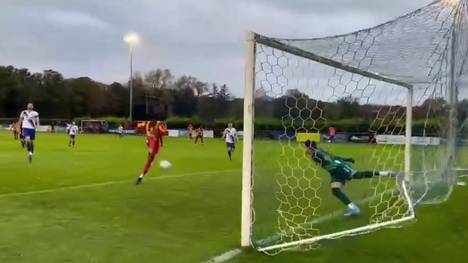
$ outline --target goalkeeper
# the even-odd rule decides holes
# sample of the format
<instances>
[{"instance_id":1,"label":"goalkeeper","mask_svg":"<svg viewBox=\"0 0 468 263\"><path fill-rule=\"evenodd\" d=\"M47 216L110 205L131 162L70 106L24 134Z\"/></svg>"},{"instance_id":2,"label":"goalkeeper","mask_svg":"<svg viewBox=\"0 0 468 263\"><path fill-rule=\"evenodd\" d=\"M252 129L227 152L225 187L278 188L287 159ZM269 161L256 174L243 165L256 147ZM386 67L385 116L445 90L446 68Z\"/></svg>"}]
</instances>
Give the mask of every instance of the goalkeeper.
<instances>
[{"instance_id":1,"label":"goalkeeper","mask_svg":"<svg viewBox=\"0 0 468 263\"><path fill-rule=\"evenodd\" d=\"M351 158L344 158L333 155L317 147L317 142L308 140L305 143L306 149L306 153L311 156L312 160L331 175L331 188L332 194L348 207L348 209L344 215L349 216L358 215L360 211L359 207L351 201L341 189L347 181L354 179L370 178L374 176L389 176L391 177L396 176L396 172L386 171L375 172L373 171L355 171L351 165L355 161Z\"/></svg>"}]
</instances>

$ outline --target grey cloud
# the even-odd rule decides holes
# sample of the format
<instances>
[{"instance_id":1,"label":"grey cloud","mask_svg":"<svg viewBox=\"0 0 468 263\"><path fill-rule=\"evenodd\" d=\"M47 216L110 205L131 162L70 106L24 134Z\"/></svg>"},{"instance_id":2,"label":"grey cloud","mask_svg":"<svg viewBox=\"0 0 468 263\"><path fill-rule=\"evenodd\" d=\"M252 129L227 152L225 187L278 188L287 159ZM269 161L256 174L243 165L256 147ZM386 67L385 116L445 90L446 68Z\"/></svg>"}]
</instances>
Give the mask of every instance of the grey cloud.
<instances>
[{"instance_id":1,"label":"grey cloud","mask_svg":"<svg viewBox=\"0 0 468 263\"><path fill-rule=\"evenodd\" d=\"M337 13L352 12L368 12L376 14L389 13L399 13L403 14L423 6L429 3L429 1L420 0L404 1L383 1L375 0L377 1L361 0L341 0L337 1L315 0L296 0L292 1L278 0L258 0L266 5L273 6L281 10L288 10L295 13L302 13L311 14L315 13L332 15Z\"/></svg>"},{"instance_id":2,"label":"grey cloud","mask_svg":"<svg viewBox=\"0 0 468 263\"><path fill-rule=\"evenodd\" d=\"M62 27L92 27L96 29L105 29L109 27L109 25L103 21L96 17L94 17L88 14L81 13L68 11L56 10L45 11L44 17L48 20L54 25Z\"/></svg>"},{"instance_id":3,"label":"grey cloud","mask_svg":"<svg viewBox=\"0 0 468 263\"><path fill-rule=\"evenodd\" d=\"M7 64L39 70L53 68L64 73L67 78L87 75L97 80L106 82L117 81L125 81L128 77L128 50L121 38L126 32L135 31L141 34L143 41L135 52L135 70L145 72L158 67L171 69L177 74L191 74L205 81L227 83L238 97L242 95L244 56L243 44L245 31L251 30L267 35L281 37L316 37L349 32L381 23L429 3L431 0L396 0L392 1L378 0L297 0L293 1L281 0L175 0L169 1L147 0L134 1L130 0L101 1L91 0L39 0L33 1L19 0L3 2L0 11L0 35L4 36L0 44L0 64Z\"/></svg>"}]
</instances>

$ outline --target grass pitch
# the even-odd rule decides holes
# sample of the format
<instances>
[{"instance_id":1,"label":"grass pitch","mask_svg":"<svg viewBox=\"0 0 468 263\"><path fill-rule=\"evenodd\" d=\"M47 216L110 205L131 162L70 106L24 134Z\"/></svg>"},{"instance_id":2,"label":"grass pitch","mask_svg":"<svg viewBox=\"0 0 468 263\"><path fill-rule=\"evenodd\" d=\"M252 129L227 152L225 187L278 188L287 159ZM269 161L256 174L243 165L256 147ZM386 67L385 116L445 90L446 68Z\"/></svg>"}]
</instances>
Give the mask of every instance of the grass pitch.
<instances>
[{"instance_id":1,"label":"grass pitch","mask_svg":"<svg viewBox=\"0 0 468 263\"><path fill-rule=\"evenodd\" d=\"M68 138L62 134L39 134L36 144L36 152L32 166L27 164L26 153L20 146L18 141L13 141L10 133L0 131L0 262L12 263L21 262L47 263L70 262L202 262L231 249L238 247L240 236L241 149L237 149L233 161L228 161L223 140L209 140L203 145L194 145L186 139L167 139L158 160L167 159L174 165L171 170L161 170L156 164L142 185L135 186L134 181L140 172L146 159L146 150L143 137L126 137L122 139L108 135L78 135L76 148L67 148ZM319 250L308 252L286 252L274 257L266 256L252 250L247 250L229 262L437 262L441 262L449 256L452 262L466 262L464 250L468 241L468 213L465 204L468 199L468 188L456 188L451 200L443 205L422 207L418 211L418 221L402 229L379 231L373 234L352 238L346 238L328 242ZM271 154L265 146L264 159Z\"/></svg>"}]
</instances>

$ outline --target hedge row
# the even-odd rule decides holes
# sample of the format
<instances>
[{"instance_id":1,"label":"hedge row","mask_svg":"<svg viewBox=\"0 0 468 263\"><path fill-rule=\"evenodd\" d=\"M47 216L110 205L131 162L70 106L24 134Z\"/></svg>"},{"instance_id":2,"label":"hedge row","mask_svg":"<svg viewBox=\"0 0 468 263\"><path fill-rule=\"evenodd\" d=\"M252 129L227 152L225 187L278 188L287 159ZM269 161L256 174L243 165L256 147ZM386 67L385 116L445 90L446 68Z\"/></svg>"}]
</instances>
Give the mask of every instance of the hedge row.
<instances>
[{"instance_id":1,"label":"hedge row","mask_svg":"<svg viewBox=\"0 0 468 263\"><path fill-rule=\"evenodd\" d=\"M86 117L78 117L73 119L74 122L79 126L82 120L91 120L95 119L96 120L100 120L107 121L109 125L110 128L115 128L121 125L124 125L128 123L128 119L127 118L111 116L100 117L94 118L88 117L84 116Z\"/></svg>"},{"instance_id":2,"label":"hedge row","mask_svg":"<svg viewBox=\"0 0 468 263\"><path fill-rule=\"evenodd\" d=\"M326 132L329 127L335 127L338 132L367 132L372 129L375 130L379 127L379 123L357 118L353 119L331 120L303 121L299 119L269 119L259 118L255 120L255 130L282 130L286 129L290 130L297 129L299 130L303 127L309 129L313 127ZM167 127L174 129L186 129L190 123L196 127L201 125L206 129L222 130L226 127L227 123L233 123L233 126L241 130L243 125L243 121L230 118L225 118L215 119L211 122L205 121L197 116L189 117L182 117L174 116L166 119ZM413 121L413 133L416 135L421 135L426 127L426 136L436 135L443 125L443 119L430 119L428 120L417 120ZM107 117L100 117L96 119L107 121L111 127L117 127L118 125L127 123L127 118L109 116ZM396 129L402 130L404 123L399 126L393 125L385 125L388 131ZM92 119L88 117L80 117L73 120L79 124L81 120ZM380 131L383 132L382 128Z\"/></svg>"}]
</instances>

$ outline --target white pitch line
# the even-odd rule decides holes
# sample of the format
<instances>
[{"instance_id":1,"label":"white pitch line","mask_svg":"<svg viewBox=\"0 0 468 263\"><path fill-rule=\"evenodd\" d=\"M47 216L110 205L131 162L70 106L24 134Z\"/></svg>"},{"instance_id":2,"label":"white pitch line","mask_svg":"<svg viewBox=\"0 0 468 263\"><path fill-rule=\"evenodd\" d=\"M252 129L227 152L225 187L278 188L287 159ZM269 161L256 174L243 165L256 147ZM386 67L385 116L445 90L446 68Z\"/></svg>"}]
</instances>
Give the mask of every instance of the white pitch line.
<instances>
[{"instance_id":1,"label":"white pitch line","mask_svg":"<svg viewBox=\"0 0 468 263\"><path fill-rule=\"evenodd\" d=\"M67 190L71 190L89 188L112 185L120 184L129 183L133 182L135 180L120 180L116 181L110 181L99 183L80 185L61 187L34 191L22 192L16 192L10 193L0 194L0 198L5 197L23 196L55 192ZM146 180L159 180L186 177L199 175L197 176L213 176L221 173L240 172L240 170L232 170L226 170L210 171L190 173L181 174L169 176L151 177L146 178Z\"/></svg>"},{"instance_id":2,"label":"white pitch line","mask_svg":"<svg viewBox=\"0 0 468 263\"><path fill-rule=\"evenodd\" d=\"M212 258L207 261L203 262L206 263L221 263L233 258L238 255L242 252L242 250L238 248L236 248L228 251L222 254Z\"/></svg>"}]
</instances>

